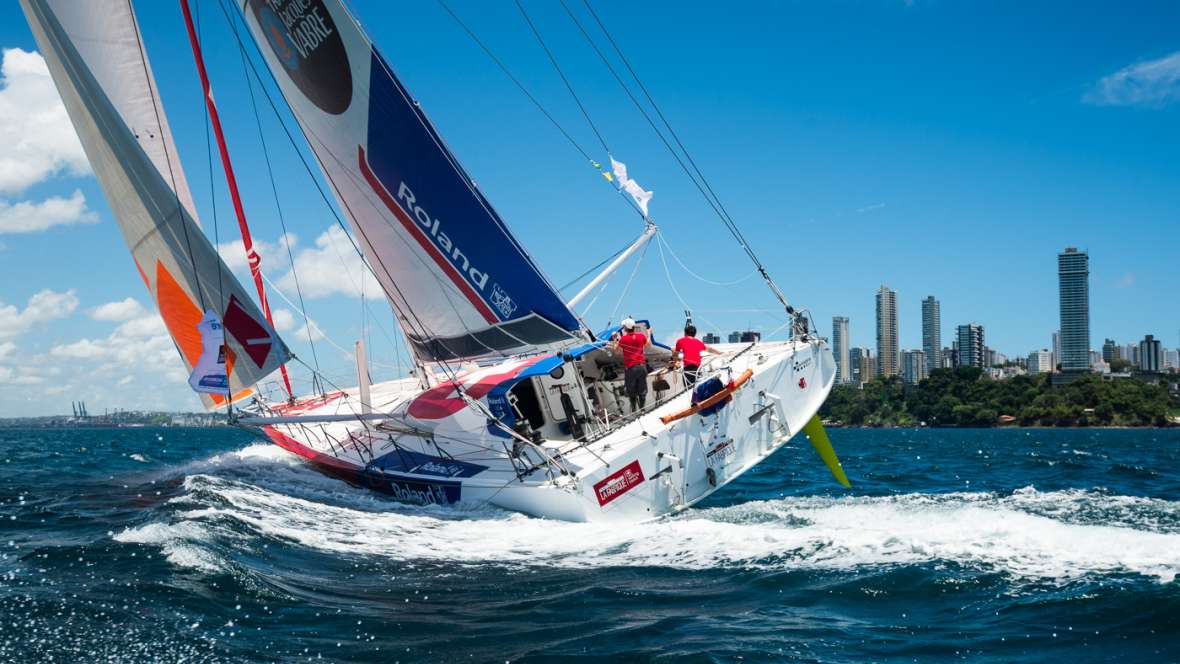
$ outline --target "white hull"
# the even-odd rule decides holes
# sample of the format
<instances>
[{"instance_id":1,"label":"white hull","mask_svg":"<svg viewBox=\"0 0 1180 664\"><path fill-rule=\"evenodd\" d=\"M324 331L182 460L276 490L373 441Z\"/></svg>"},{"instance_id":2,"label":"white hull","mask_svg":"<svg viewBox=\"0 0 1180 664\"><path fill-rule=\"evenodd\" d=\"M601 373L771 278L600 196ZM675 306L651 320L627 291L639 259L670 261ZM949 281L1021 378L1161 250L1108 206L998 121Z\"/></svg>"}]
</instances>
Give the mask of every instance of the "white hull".
<instances>
[{"instance_id":1,"label":"white hull","mask_svg":"<svg viewBox=\"0 0 1180 664\"><path fill-rule=\"evenodd\" d=\"M513 457L513 439L490 434L484 420L455 431L455 423L443 419L432 430L405 427L415 421L408 406L423 393L416 380L408 379L373 385L371 397L376 418L359 421L351 415L360 411L354 390L303 401L282 413L299 421L264 426L268 438L330 474L410 502L488 504L532 515L569 521L642 521L686 509L736 478L782 446L816 414L834 383L835 366L826 342L814 339L724 347L708 372L730 381L749 369L753 375L718 412L707 416L693 415L665 424L659 419L690 407L691 391L684 390L651 407L639 417L574 441L570 436L548 437ZM562 389L547 374L537 383L539 392ZM344 421L322 421L344 415Z\"/></svg>"}]
</instances>

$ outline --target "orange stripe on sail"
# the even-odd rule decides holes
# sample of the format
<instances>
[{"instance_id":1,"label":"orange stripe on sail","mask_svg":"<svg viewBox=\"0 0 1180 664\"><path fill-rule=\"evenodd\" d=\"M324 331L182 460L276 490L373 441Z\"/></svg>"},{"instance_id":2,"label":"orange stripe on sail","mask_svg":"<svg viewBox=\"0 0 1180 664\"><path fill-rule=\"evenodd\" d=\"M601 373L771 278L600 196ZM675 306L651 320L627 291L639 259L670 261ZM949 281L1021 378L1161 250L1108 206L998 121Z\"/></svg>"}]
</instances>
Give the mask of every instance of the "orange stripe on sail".
<instances>
[{"instance_id":1,"label":"orange stripe on sail","mask_svg":"<svg viewBox=\"0 0 1180 664\"><path fill-rule=\"evenodd\" d=\"M201 335L197 327L203 316L202 312L162 263L157 260L157 302L161 316L170 334L176 343L189 369L197 363L202 351Z\"/></svg>"}]
</instances>

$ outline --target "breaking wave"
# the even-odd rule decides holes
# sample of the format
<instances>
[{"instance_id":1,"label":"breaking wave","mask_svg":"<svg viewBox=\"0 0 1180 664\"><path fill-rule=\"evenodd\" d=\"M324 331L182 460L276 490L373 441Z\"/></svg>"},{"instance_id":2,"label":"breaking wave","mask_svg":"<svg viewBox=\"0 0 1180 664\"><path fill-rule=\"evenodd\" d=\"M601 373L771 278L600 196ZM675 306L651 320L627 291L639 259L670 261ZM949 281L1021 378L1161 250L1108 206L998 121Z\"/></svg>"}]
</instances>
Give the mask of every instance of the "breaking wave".
<instances>
[{"instance_id":1,"label":"breaking wave","mask_svg":"<svg viewBox=\"0 0 1180 664\"><path fill-rule=\"evenodd\" d=\"M1088 490L1040 491L1030 486L1013 492L916 493L873 497L789 497L707 509L695 509L674 518L638 525L576 524L539 519L490 508L407 507L318 475L275 446L258 444L199 463L184 479L182 494L170 500L168 520L124 529L114 539L159 546L172 564L201 571L225 569L217 551L232 550L259 538L339 556L365 556L401 561L580 568L613 567L661 567L675 569L839 570L878 566L951 563L1022 579L1067 581L1097 574L1132 573L1170 583L1180 571L1180 502L1111 494Z\"/></svg>"}]
</instances>

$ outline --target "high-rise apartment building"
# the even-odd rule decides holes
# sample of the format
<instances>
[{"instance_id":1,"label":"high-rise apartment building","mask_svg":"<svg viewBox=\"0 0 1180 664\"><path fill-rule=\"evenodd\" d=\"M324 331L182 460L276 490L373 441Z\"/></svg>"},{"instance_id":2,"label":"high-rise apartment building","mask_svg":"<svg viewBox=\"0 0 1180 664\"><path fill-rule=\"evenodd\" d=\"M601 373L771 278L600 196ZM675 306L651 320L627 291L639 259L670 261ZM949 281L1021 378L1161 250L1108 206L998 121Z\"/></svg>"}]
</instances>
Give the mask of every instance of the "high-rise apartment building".
<instances>
[{"instance_id":1,"label":"high-rise apartment building","mask_svg":"<svg viewBox=\"0 0 1180 664\"><path fill-rule=\"evenodd\" d=\"M903 351L902 370L903 381L908 384L917 384L922 380L928 377L927 360L924 350L913 350Z\"/></svg>"},{"instance_id":2,"label":"high-rise apartment building","mask_svg":"<svg viewBox=\"0 0 1180 664\"><path fill-rule=\"evenodd\" d=\"M985 367L984 329L982 325L972 323L957 326L958 360L958 366L965 367Z\"/></svg>"},{"instance_id":3,"label":"high-rise apartment building","mask_svg":"<svg viewBox=\"0 0 1180 664\"><path fill-rule=\"evenodd\" d=\"M1056 371L1061 361L1060 331L1052 333L1052 341L1051 345L1052 351L1052 357L1053 371Z\"/></svg>"},{"instance_id":4,"label":"high-rise apartment building","mask_svg":"<svg viewBox=\"0 0 1180 664\"><path fill-rule=\"evenodd\" d=\"M885 377L893 376L899 373L899 362L897 292L882 284L876 295L877 349L878 375Z\"/></svg>"},{"instance_id":5,"label":"high-rise apartment building","mask_svg":"<svg viewBox=\"0 0 1180 664\"><path fill-rule=\"evenodd\" d=\"M1103 361L1109 364L1113 361L1118 359L1122 359L1122 349L1114 340L1107 338L1104 342L1102 349L1102 357Z\"/></svg>"},{"instance_id":6,"label":"high-rise apartment building","mask_svg":"<svg viewBox=\"0 0 1180 664\"><path fill-rule=\"evenodd\" d=\"M850 358L849 339L849 318L845 316L833 316L832 343L834 357L836 364L836 383L847 383L852 381Z\"/></svg>"},{"instance_id":7,"label":"high-rise apartment building","mask_svg":"<svg viewBox=\"0 0 1180 664\"><path fill-rule=\"evenodd\" d=\"M1088 253L1069 247L1058 255L1059 294L1060 312L1060 356L1057 360L1061 365L1063 371L1088 371L1090 364L1089 357L1090 341L1088 275Z\"/></svg>"},{"instance_id":8,"label":"high-rise apartment building","mask_svg":"<svg viewBox=\"0 0 1180 664\"><path fill-rule=\"evenodd\" d=\"M861 385L870 381L876 376L876 360L872 355L871 350L867 348L852 348L850 351L850 364L852 368L852 382Z\"/></svg>"},{"instance_id":9,"label":"high-rise apartment building","mask_svg":"<svg viewBox=\"0 0 1180 664\"><path fill-rule=\"evenodd\" d=\"M706 333L702 338L702 342L708 345L721 343L721 338L717 334L713 333Z\"/></svg>"},{"instance_id":10,"label":"high-rise apartment building","mask_svg":"<svg viewBox=\"0 0 1180 664\"><path fill-rule=\"evenodd\" d=\"M940 302L931 295L922 300L922 342L925 359L927 363L927 373L942 366L941 349L941 329Z\"/></svg>"},{"instance_id":11,"label":"high-rise apartment building","mask_svg":"<svg viewBox=\"0 0 1180 664\"><path fill-rule=\"evenodd\" d=\"M1149 334L1139 344L1139 359L1138 366L1141 371L1150 372L1159 372L1161 369L1161 343Z\"/></svg>"},{"instance_id":12,"label":"high-rise apartment building","mask_svg":"<svg viewBox=\"0 0 1180 664\"><path fill-rule=\"evenodd\" d=\"M1047 348L1031 352L1028 357L1026 366L1028 373L1032 374L1052 372L1053 368L1052 361L1052 353Z\"/></svg>"}]
</instances>

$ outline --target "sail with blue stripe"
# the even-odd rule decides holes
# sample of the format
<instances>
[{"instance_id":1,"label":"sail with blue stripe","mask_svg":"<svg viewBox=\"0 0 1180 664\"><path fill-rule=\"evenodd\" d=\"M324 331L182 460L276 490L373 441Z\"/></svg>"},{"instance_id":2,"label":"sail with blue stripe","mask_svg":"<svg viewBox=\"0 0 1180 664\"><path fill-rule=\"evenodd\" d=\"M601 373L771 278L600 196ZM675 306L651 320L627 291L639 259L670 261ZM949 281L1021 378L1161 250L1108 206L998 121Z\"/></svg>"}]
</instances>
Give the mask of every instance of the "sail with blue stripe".
<instances>
[{"instance_id":1,"label":"sail with blue stripe","mask_svg":"<svg viewBox=\"0 0 1180 664\"><path fill-rule=\"evenodd\" d=\"M516 354L578 336L582 325L453 155L423 111L339 0L244 0L246 20L324 172L418 359L429 362Z\"/></svg>"}]
</instances>

